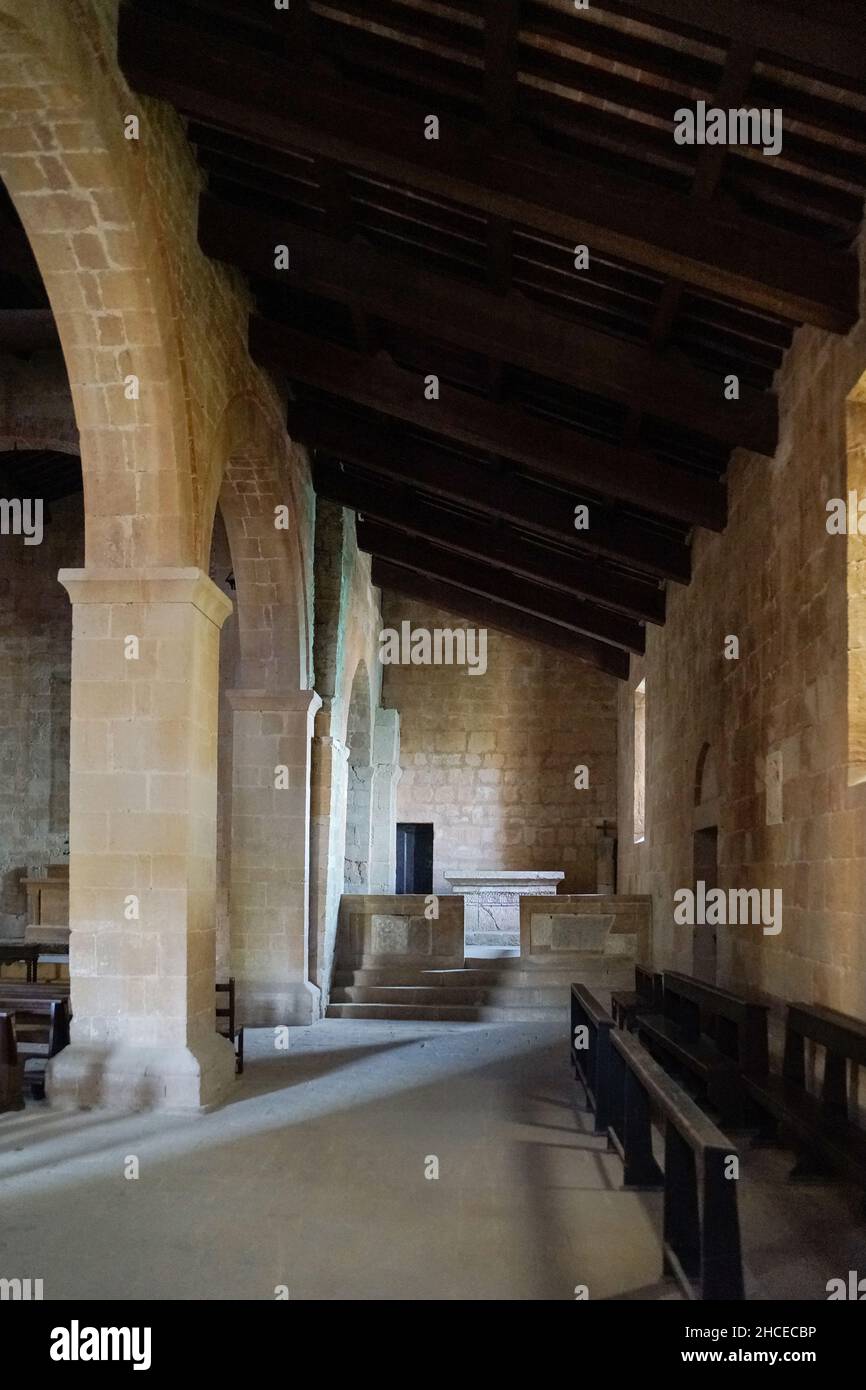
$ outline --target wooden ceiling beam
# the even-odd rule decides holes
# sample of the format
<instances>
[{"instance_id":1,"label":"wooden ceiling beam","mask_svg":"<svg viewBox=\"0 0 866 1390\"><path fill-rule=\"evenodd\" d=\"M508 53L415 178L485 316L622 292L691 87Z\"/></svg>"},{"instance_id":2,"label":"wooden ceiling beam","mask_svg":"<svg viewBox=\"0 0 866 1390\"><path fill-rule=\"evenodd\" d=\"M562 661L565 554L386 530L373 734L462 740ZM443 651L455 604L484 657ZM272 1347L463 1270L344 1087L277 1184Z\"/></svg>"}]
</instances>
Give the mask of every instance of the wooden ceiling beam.
<instances>
[{"instance_id":1,"label":"wooden ceiling beam","mask_svg":"<svg viewBox=\"0 0 866 1390\"><path fill-rule=\"evenodd\" d=\"M860 84L866 83L866 47L863 43L863 17L861 0L835 0L833 5L816 7L811 0L796 0L782 5L774 0L604 0L607 10L649 23L671 21L677 26L718 38L726 45L743 39L770 55L793 61L797 66L853 79Z\"/></svg>"},{"instance_id":2,"label":"wooden ceiling beam","mask_svg":"<svg viewBox=\"0 0 866 1390\"><path fill-rule=\"evenodd\" d=\"M435 606L482 626L494 628L514 637L563 650L605 673L626 681L629 674L630 656L621 649L571 633L568 629L522 613L516 609L483 597L459 586L426 576L415 570L373 557L370 579L377 587Z\"/></svg>"},{"instance_id":3,"label":"wooden ceiling beam","mask_svg":"<svg viewBox=\"0 0 866 1390\"><path fill-rule=\"evenodd\" d=\"M506 130L512 122L517 93L518 35L521 0L487 0L484 36L484 89L485 111L488 122L495 128Z\"/></svg>"},{"instance_id":4,"label":"wooden ceiling beam","mask_svg":"<svg viewBox=\"0 0 866 1390\"><path fill-rule=\"evenodd\" d=\"M253 277L291 284L346 304L356 304L386 320L504 361L568 385L609 396L734 447L740 446L772 455L776 447L778 425L776 397L744 387L739 401L725 401L720 377L695 367L676 354L661 358L644 346L563 319L517 293L503 294L429 272L409 262L396 268L393 258L355 240L352 244L295 225L274 214L237 208L206 195L201 199L198 240L206 254L229 262ZM290 252L290 271L274 270L274 246L286 243ZM498 263L502 277L508 273L507 265Z\"/></svg>"},{"instance_id":5,"label":"wooden ceiling beam","mask_svg":"<svg viewBox=\"0 0 866 1390\"><path fill-rule=\"evenodd\" d=\"M549 622L556 622L569 630L642 655L645 649L645 630L641 624L565 592L515 574L502 567L487 563L486 558L470 558L439 546L417 536L410 536L383 523L358 516L356 520L357 541L361 550L387 560L414 568L435 578L440 578Z\"/></svg>"},{"instance_id":6,"label":"wooden ceiling beam","mask_svg":"<svg viewBox=\"0 0 866 1390\"><path fill-rule=\"evenodd\" d=\"M574 546L588 556L598 555L656 579L690 582L690 550L683 540L659 533L601 504L590 504L588 529L575 530L575 504L586 504L588 499L551 489L540 478L505 471L391 428L389 424L351 415L335 401L318 404L290 403L286 423L291 436L321 453L353 464L379 477L415 487L432 497L439 497L492 515L529 532Z\"/></svg>"},{"instance_id":7,"label":"wooden ceiling beam","mask_svg":"<svg viewBox=\"0 0 866 1390\"><path fill-rule=\"evenodd\" d=\"M253 316L250 322L250 352L256 362L272 371L377 412L526 467L566 485L583 488L602 497L640 507L688 526L699 525L720 532L726 523L726 491L724 485L710 477L670 466L646 451L618 447L515 407L492 402L441 381L439 399L426 399L424 376L398 368L384 353L372 358L295 330L284 324ZM432 352L429 372L435 375L436 359Z\"/></svg>"},{"instance_id":8,"label":"wooden ceiling beam","mask_svg":"<svg viewBox=\"0 0 866 1390\"><path fill-rule=\"evenodd\" d=\"M516 575L567 591L575 597L602 604L638 621L665 622L665 592L659 586L616 571L575 551L567 553L501 524L493 513L468 515L437 505L402 486L360 478L336 462L317 458L312 473L317 494L375 520L469 557L481 556L488 562L507 567Z\"/></svg>"},{"instance_id":9,"label":"wooden ceiling beam","mask_svg":"<svg viewBox=\"0 0 866 1390\"><path fill-rule=\"evenodd\" d=\"M438 139L427 139L429 105L391 97L348 81L330 87L280 60L173 21L160 21L128 5L120 10L119 62L130 83L140 91L173 102L184 114L277 148L300 149L432 192L481 212L595 248L781 316L836 331L847 331L857 319L858 262L851 253L826 250L810 239L766 226L731 209L711 210L650 183L587 162L545 153L532 140L497 141L486 128L440 112Z\"/></svg>"}]
</instances>

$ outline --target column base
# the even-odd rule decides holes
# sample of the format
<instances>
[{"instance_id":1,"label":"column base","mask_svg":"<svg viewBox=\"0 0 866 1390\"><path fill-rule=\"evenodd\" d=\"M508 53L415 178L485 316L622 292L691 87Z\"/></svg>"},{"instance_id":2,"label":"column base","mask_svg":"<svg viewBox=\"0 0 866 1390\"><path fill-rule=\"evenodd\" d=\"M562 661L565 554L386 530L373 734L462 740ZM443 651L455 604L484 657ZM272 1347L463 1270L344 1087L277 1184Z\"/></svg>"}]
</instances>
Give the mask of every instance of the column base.
<instances>
[{"instance_id":1,"label":"column base","mask_svg":"<svg viewBox=\"0 0 866 1390\"><path fill-rule=\"evenodd\" d=\"M247 1028L310 1025L321 1017L321 991L309 981L291 981L270 986L256 982L246 982L239 977L236 981L238 1024Z\"/></svg>"},{"instance_id":2,"label":"column base","mask_svg":"<svg viewBox=\"0 0 866 1390\"><path fill-rule=\"evenodd\" d=\"M177 1045L139 1046L127 1043L72 1043L49 1061L46 1076L46 1095L52 1106L61 1109L105 1109L129 1111L150 1110L196 1111L215 1107L226 1098L235 1080L234 1052L230 1043L215 1033L208 1043L195 1049Z\"/></svg>"}]
</instances>

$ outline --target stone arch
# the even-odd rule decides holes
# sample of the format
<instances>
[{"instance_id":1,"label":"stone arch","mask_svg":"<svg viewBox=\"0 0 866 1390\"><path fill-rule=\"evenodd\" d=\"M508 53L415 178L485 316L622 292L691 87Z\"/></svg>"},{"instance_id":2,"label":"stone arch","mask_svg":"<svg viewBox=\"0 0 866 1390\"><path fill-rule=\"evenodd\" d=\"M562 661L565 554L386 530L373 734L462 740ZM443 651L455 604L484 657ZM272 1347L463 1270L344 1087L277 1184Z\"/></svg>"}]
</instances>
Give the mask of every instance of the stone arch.
<instances>
[{"instance_id":1,"label":"stone arch","mask_svg":"<svg viewBox=\"0 0 866 1390\"><path fill-rule=\"evenodd\" d=\"M346 736L348 755L344 865L344 893L366 893L369 889L371 854L371 805L373 766L373 705L369 674L364 659L358 662L353 678L347 713Z\"/></svg>"},{"instance_id":2,"label":"stone arch","mask_svg":"<svg viewBox=\"0 0 866 1390\"><path fill-rule=\"evenodd\" d=\"M73 0L62 7L45 0L0 0L0 44L7 64L16 70L17 84L0 86L0 172L32 246L57 325L79 431L85 496L86 564L102 568L192 565L197 558L194 463L184 381L183 344L176 326L180 319L154 210L160 202L146 180L142 150L124 138L122 88L107 77L108 30L102 32L92 11ZM124 382L131 376L139 378L139 399L127 399Z\"/></svg>"},{"instance_id":3,"label":"stone arch","mask_svg":"<svg viewBox=\"0 0 866 1390\"><path fill-rule=\"evenodd\" d=\"M292 474L289 443L284 430L271 424L258 402L245 393L228 402L215 442L216 456L223 468L218 504L229 540L234 569L240 650L239 684L251 690L305 690L311 688L311 639L299 492ZM288 529L277 528L277 508L288 508Z\"/></svg>"},{"instance_id":4,"label":"stone arch","mask_svg":"<svg viewBox=\"0 0 866 1390\"><path fill-rule=\"evenodd\" d=\"M239 392L223 410L211 448L220 494L213 487L207 505L215 543L222 536L230 565L234 615L228 637L236 643L231 687L220 690L220 861L218 873L224 916L221 928L227 972L236 978L239 1019L246 1027L310 1022L318 1010L318 996L309 979L309 799L312 720L320 700L310 688L311 668L301 509L289 441L282 427L255 395ZM287 508L287 528L276 526L276 508Z\"/></svg>"}]
</instances>

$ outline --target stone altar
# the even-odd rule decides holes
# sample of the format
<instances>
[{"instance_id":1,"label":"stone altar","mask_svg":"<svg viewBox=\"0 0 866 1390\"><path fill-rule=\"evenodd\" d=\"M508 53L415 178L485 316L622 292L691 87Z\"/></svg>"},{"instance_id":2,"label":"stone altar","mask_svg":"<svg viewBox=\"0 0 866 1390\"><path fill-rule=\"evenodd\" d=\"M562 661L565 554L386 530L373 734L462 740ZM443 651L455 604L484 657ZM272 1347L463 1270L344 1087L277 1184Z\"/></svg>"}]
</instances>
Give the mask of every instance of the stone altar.
<instances>
[{"instance_id":1,"label":"stone altar","mask_svg":"<svg viewBox=\"0 0 866 1390\"><path fill-rule=\"evenodd\" d=\"M466 952L471 955L471 948L483 947L520 948L520 899L526 896L551 896L556 894L559 882L564 878L564 871L480 871L444 873L452 892L464 898L464 939Z\"/></svg>"}]
</instances>

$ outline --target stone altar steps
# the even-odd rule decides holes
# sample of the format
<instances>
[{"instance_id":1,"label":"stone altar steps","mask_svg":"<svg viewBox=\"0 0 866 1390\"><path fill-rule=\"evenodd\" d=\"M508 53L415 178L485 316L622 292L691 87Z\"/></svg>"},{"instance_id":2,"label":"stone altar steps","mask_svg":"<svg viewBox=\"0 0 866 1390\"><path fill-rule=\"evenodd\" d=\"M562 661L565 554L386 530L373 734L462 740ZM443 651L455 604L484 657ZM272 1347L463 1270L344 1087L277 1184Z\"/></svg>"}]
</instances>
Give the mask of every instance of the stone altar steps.
<instances>
[{"instance_id":1,"label":"stone altar steps","mask_svg":"<svg viewBox=\"0 0 866 1390\"><path fill-rule=\"evenodd\" d=\"M602 992L617 988L631 988L633 969L631 959L582 955L551 961L550 957L467 959L464 969L427 970L402 966L341 970L336 974L327 1013L328 1018L368 1018L422 1021L564 1021L567 1017L571 983L582 982Z\"/></svg>"}]
</instances>

